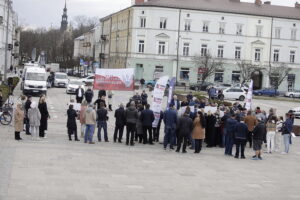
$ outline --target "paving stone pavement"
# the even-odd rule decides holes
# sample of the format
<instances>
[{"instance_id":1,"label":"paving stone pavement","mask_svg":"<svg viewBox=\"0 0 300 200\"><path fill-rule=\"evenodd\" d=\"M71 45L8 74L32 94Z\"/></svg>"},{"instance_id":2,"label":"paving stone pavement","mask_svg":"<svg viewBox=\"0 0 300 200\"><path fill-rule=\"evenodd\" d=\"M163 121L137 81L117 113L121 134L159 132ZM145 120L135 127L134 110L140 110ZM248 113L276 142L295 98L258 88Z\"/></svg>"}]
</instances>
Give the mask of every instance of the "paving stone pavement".
<instances>
[{"instance_id":1,"label":"paving stone pavement","mask_svg":"<svg viewBox=\"0 0 300 200\"><path fill-rule=\"evenodd\" d=\"M24 141L18 142L13 140L13 126L0 126L0 200L118 200L130 200L134 199L141 200L190 199L233 200L270 199L274 200L291 199L300 200L300 175L299 171L300 151L300 138L294 138L290 155L283 155L276 153L263 155L264 161L252 161L250 158L254 152L249 148L246 149L247 160L235 159L231 157L224 157L222 148L206 148L197 156L190 149L187 154L177 153L173 151L163 150L162 145L156 144L152 146L139 144L133 147L111 142L107 143L98 143L91 145L80 142L69 142L66 133L66 118L65 113L69 97L65 95L63 89L50 89L48 97L48 106L52 117L49 123L48 138L41 141L32 141L31 138L22 134ZM120 102L128 101L126 94L121 92L115 94L115 106ZM112 140L113 122L113 113L110 112L109 139Z\"/></svg>"}]
</instances>

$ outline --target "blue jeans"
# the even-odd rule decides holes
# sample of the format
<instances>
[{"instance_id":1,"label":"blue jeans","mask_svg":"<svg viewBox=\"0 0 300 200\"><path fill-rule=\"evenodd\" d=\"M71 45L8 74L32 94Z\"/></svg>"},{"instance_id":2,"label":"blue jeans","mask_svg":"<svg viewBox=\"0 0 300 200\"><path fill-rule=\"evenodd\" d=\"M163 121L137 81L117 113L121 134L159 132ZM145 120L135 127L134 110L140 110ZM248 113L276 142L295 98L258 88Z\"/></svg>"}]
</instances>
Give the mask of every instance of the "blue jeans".
<instances>
[{"instance_id":1,"label":"blue jeans","mask_svg":"<svg viewBox=\"0 0 300 200\"><path fill-rule=\"evenodd\" d=\"M227 131L225 127L223 130L222 140L222 144L224 148L226 145L226 139Z\"/></svg>"},{"instance_id":2,"label":"blue jeans","mask_svg":"<svg viewBox=\"0 0 300 200\"><path fill-rule=\"evenodd\" d=\"M225 155L232 155L232 150L234 142L234 141L233 137L231 137L227 134L226 133L225 140L225 144L226 142L225 149Z\"/></svg>"},{"instance_id":3,"label":"blue jeans","mask_svg":"<svg viewBox=\"0 0 300 200\"><path fill-rule=\"evenodd\" d=\"M168 144L169 142L170 144L170 148L173 148L175 136L175 129L171 127L165 127L165 131L164 142L164 148L166 148Z\"/></svg>"},{"instance_id":4,"label":"blue jeans","mask_svg":"<svg viewBox=\"0 0 300 200\"><path fill-rule=\"evenodd\" d=\"M95 126L96 125L91 125L87 124L86 127L86 129L84 138L85 144L87 141L92 142L93 142L93 137Z\"/></svg>"},{"instance_id":5,"label":"blue jeans","mask_svg":"<svg viewBox=\"0 0 300 200\"><path fill-rule=\"evenodd\" d=\"M104 133L104 137L105 141L108 141L107 130L107 122L105 121L98 121L98 132L97 137L98 135L98 141L101 141L101 130L103 127Z\"/></svg>"},{"instance_id":6,"label":"blue jeans","mask_svg":"<svg viewBox=\"0 0 300 200\"><path fill-rule=\"evenodd\" d=\"M290 134L284 134L283 136L284 140L284 144L285 148L284 152L289 153L290 140L291 136Z\"/></svg>"}]
</instances>

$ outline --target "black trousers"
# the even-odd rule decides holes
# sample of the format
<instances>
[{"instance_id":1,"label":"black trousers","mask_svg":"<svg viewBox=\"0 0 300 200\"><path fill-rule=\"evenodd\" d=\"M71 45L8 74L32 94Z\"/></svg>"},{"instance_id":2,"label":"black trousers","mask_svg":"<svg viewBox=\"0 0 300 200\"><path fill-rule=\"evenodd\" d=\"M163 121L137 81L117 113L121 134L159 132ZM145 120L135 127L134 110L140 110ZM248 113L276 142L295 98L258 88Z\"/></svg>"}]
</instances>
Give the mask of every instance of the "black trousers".
<instances>
[{"instance_id":1,"label":"black trousers","mask_svg":"<svg viewBox=\"0 0 300 200\"><path fill-rule=\"evenodd\" d=\"M252 140L253 134L253 133L254 132L250 131L249 130L248 135L246 143L248 140L250 148L252 147L252 142L253 138Z\"/></svg>"},{"instance_id":2,"label":"black trousers","mask_svg":"<svg viewBox=\"0 0 300 200\"><path fill-rule=\"evenodd\" d=\"M15 132L15 140L20 140L21 139L20 134L20 132Z\"/></svg>"},{"instance_id":3,"label":"black trousers","mask_svg":"<svg viewBox=\"0 0 300 200\"><path fill-rule=\"evenodd\" d=\"M41 125L39 128L39 137L44 137L45 135L45 130L41 128Z\"/></svg>"},{"instance_id":4,"label":"black trousers","mask_svg":"<svg viewBox=\"0 0 300 200\"><path fill-rule=\"evenodd\" d=\"M244 153L246 142L246 140L241 139L237 139L235 140L236 148L236 152L235 156L237 156L238 158L239 154L239 153L241 149L241 156L244 157Z\"/></svg>"},{"instance_id":5,"label":"black trousers","mask_svg":"<svg viewBox=\"0 0 300 200\"><path fill-rule=\"evenodd\" d=\"M115 143L117 140L117 138L120 143L121 141L123 136L124 126L122 125L117 125L115 126L114 135L114 139ZM119 136L118 134L119 132Z\"/></svg>"},{"instance_id":6,"label":"black trousers","mask_svg":"<svg viewBox=\"0 0 300 200\"><path fill-rule=\"evenodd\" d=\"M32 134L30 132L30 127L29 118L25 118L25 124L26 134L28 135Z\"/></svg>"},{"instance_id":7,"label":"black trousers","mask_svg":"<svg viewBox=\"0 0 300 200\"><path fill-rule=\"evenodd\" d=\"M151 144L153 143L152 130L152 126L143 126L144 143L145 145L148 141L149 144ZM149 139L147 133L147 131L149 134Z\"/></svg>"},{"instance_id":8,"label":"black trousers","mask_svg":"<svg viewBox=\"0 0 300 200\"><path fill-rule=\"evenodd\" d=\"M72 140L72 137L71 137L74 133L75 140L78 140L77 131L77 129L68 129L68 132L69 140Z\"/></svg>"},{"instance_id":9,"label":"black trousers","mask_svg":"<svg viewBox=\"0 0 300 200\"><path fill-rule=\"evenodd\" d=\"M153 131L153 138L154 142L159 142L159 134L160 136L159 128L158 127L154 127L152 131Z\"/></svg>"},{"instance_id":10,"label":"black trousers","mask_svg":"<svg viewBox=\"0 0 300 200\"><path fill-rule=\"evenodd\" d=\"M200 153L200 152L202 149L202 141L204 140L200 139L195 139L195 153Z\"/></svg>"},{"instance_id":11,"label":"black trousers","mask_svg":"<svg viewBox=\"0 0 300 200\"><path fill-rule=\"evenodd\" d=\"M182 152L185 152L186 150L187 143L189 136L184 136L180 135L178 136L177 145L177 151L180 151L182 142L183 142L183 147Z\"/></svg>"},{"instance_id":12,"label":"black trousers","mask_svg":"<svg viewBox=\"0 0 300 200\"><path fill-rule=\"evenodd\" d=\"M82 103L83 97L79 97L77 98L76 99L77 103Z\"/></svg>"},{"instance_id":13,"label":"black trousers","mask_svg":"<svg viewBox=\"0 0 300 200\"><path fill-rule=\"evenodd\" d=\"M126 144L129 144L129 140L130 140L130 144L133 144L134 138L134 133L136 128L136 124L134 123L127 123L126 126Z\"/></svg>"}]
</instances>

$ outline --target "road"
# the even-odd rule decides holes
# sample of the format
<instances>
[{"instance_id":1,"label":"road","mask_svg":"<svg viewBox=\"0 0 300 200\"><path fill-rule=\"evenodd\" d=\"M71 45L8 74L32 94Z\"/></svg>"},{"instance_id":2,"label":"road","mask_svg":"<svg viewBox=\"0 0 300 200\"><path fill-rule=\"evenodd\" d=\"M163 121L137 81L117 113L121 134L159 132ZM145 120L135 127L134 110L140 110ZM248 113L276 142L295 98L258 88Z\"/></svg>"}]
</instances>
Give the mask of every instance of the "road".
<instances>
[{"instance_id":1,"label":"road","mask_svg":"<svg viewBox=\"0 0 300 200\"><path fill-rule=\"evenodd\" d=\"M112 136L114 121L112 112L110 112L109 135L110 142L91 145L80 142L68 142L66 126L66 110L71 96L65 95L65 89L55 88L49 90L47 101L51 116L49 123L48 138L37 142L31 141L29 137L22 134L23 142L17 142L13 140L13 127L0 126L0 200L116 200L120 199L125 200L161 200L170 199L177 200L188 199L230 200L266 199L279 200L300 199L300 175L299 170L300 138L295 138L289 155L282 155L278 153L263 155L264 161L253 161L249 158L254 154L250 148L246 149L246 161L223 156L223 149L217 148L204 148L200 155L195 155L190 149L186 155L167 150L165 152L160 144L155 144L154 146L137 144L133 147L129 147L123 144L116 144L112 142ZM132 93L124 92L115 92L114 99L114 110L120 102L126 103ZM279 113L294 105L279 104L275 102L260 102L261 107L266 108L277 105Z\"/></svg>"}]
</instances>

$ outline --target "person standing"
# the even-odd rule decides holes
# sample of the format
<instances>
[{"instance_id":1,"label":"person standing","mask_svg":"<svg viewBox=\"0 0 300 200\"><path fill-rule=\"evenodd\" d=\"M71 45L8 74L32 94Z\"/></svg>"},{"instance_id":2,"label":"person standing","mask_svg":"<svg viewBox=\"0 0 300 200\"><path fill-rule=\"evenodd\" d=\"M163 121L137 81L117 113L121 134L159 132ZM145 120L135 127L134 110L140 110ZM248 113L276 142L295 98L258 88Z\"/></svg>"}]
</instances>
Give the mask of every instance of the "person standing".
<instances>
[{"instance_id":1,"label":"person standing","mask_svg":"<svg viewBox=\"0 0 300 200\"><path fill-rule=\"evenodd\" d=\"M81 138L85 137L84 136L85 131L86 127L85 122L85 117L84 119L85 115L84 114L87 108L87 103L85 99L81 104L81 108L79 113L79 117L81 126Z\"/></svg>"},{"instance_id":2,"label":"person standing","mask_svg":"<svg viewBox=\"0 0 300 200\"><path fill-rule=\"evenodd\" d=\"M143 135L144 142L142 143L146 144L147 142L151 145L155 144L153 142L152 128L152 124L155 118L154 119L154 114L152 110L150 110L150 106L148 103L146 106L146 109L142 111L140 118L142 122L143 128ZM147 132L149 133L149 137L147 137Z\"/></svg>"},{"instance_id":3,"label":"person standing","mask_svg":"<svg viewBox=\"0 0 300 200\"><path fill-rule=\"evenodd\" d=\"M193 128L193 122L191 118L190 117L188 112L185 112L182 117L179 118L177 125L177 129L178 139L177 148L176 152L180 152L181 146L183 141L183 146L182 153L187 153L186 149L187 143L188 140L191 132L192 132Z\"/></svg>"},{"instance_id":4,"label":"person standing","mask_svg":"<svg viewBox=\"0 0 300 200\"><path fill-rule=\"evenodd\" d=\"M37 107L37 103L35 102L31 102L30 109L28 111L28 116L30 127L32 138L33 140L37 140L38 138L38 132L40 124L41 116L39 109Z\"/></svg>"},{"instance_id":5,"label":"person standing","mask_svg":"<svg viewBox=\"0 0 300 200\"><path fill-rule=\"evenodd\" d=\"M137 110L135 106L135 102L131 102L129 107L127 108L125 112L126 122L126 145L129 145L129 140L131 146L134 146L134 133L136 129L136 125L138 117L138 114Z\"/></svg>"},{"instance_id":6,"label":"person standing","mask_svg":"<svg viewBox=\"0 0 300 200\"><path fill-rule=\"evenodd\" d=\"M48 120L50 117L47 107L46 99L45 95L42 95L40 98L38 107L41 114L41 118L39 130L39 137L42 138L46 138L45 131L47 130L48 124Z\"/></svg>"},{"instance_id":7,"label":"person standing","mask_svg":"<svg viewBox=\"0 0 300 200\"><path fill-rule=\"evenodd\" d=\"M104 106L104 103L102 102L100 103L100 107L97 111L97 117L98 121L97 119L98 125L98 135L97 133L98 138L98 142L101 142L101 131L103 128L104 132L104 138L105 142L109 142L108 138L107 129L107 123L108 117L107 115L108 113Z\"/></svg>"},{"instance_id":8,"label":"person standing","mask_svg":"<svg viewBox=\"0 0 300 200\"><path fill-rule=\"evenodd\" d=\"M25 103L25 123L26 135L31 135L30 130L30 124L28 115L28 111L30 108L32 102L32 98L33 97L29 96L28 95L27 100Z\"/></svg>"},{"instance_id":9,"label":"person standing","mask_svg":"<svg viewBox=\"0 0 300 200\"><path fill-rule=\"evenodd\" d=\"M155 142L159 142L160 134L161 123L164 117L164 115L163 111L160 111L160 117L158 122L157 125L152 124L153 137L153 141Z\"/></svg>"},{"instance_id":10,"label":"person standing","mask_svg":"<svg viewBox=\"0 0 300 200\"><path fill-rule=\"evenodd\" d=\"M275 139L276 129L277 117L274 115L272 115L269 119L268 117L268 121L266 125L267 127L267 153L271 153L274 152L275 148Z\"/></svg>"},{"instance_id":11,"label":"person standing","mask_svg":"<svg viewBox=\"0 0 300 200\"><path fill-rule=\"evenodd\" d=\"M281 153L283 154L287 154L289 153L289 149L291 137L291 135L293 128L293 120L288 112L286 115L286 120L283 124L283 129L282 133L284 142L284 147L285 147L283 152Z\"/></svg>"},{"instance_id":12,"label":"person standing","mask_svg":"<svg viewBox=\"0 0 300 200\"><path fill-rule=\"evenodd\" d=\"M144 105L145 107L148 103L147 99L148 97L147 93L145 91L144 89L141 95L141 99L143 107Z\"/></svg>"},{"instance_id":13,"label":"person standing","mask_svg":"<svg viewBox=\"0 0 300 200\"><path fill-rule=\"evenodd\" d=\"M195 141L195 152L193 153L200 153L200 152L202 148L202 143L205 138L205 133L206 121L204 116L202 112L200 111L198 112L193 124L194 127L192 133L192 137Z\"/></svg>"},{"instance_id":14,"label":"person standing","mask_svg":"<svg viewBox=\"0 0 300 200\"><path fill-rule=\"evenodd\" d=\"M256 127L254 128L253 133L253 150L255 151L255 155L251 158L254 160L262 160L261 153L262 153L261 151L263 142L265 139L267 132L265 122L263 118L258 118L258 123Z\"/></svg>"},{"instance_id":15,"label":"person standing","mask_svg":"<svg viewBox=\"0 0 300 200\"><path fill-rule=\"evenodd\" d=\"M14 122L15 132L15 140L22 140L22 138L20 136L20 132L22 132L24 127L24 110L22 108L22 104L20 103L18 103L16 109L14 113L14 120L15 124Z\"/></svg>"},{"instance_id":16,"label":"person standing","mask_svg":"<svg viewBox=\"0 0 300 200\"><path fill-rule=\"evenodd\" d=\"M236 149L235 158L239 159L239 152L241 152L241 159L245 159L245 155L244 153L245 147L247 140L247 136L249 133L248 128L244 121L245 121L244 117L241 117L240 120L240 122L238 122L235 129L234 136L236 147Z\"/></svg>"},{"instance_id":17,"label":"person standing","mask_svg":"<svg viewBox=\"0 0 300 200\"><path fill-rule=\"evenodd\" d=\"M82 103L82 102L84 95L84 90L80 84L79 86L76 90L75 95L76 93L76 99L77 103Z\"/></svg>"},{"instance_id":18,"label":"person standing","mask_svg":"<svg viewBox=\"0 0 300 200\"><path fill-rule=\"evenodd\" d=\"M98 99L94 102L94 104L96 107L96 109L100 109L100 104L103 103L105 108L107 107L105 99L106 96L102 96L100 97L99 95Z\"/></svg>"},{"instance_id":19,"label":"person standing","mask_svg":"<svg viewBox=\"0 0 300 200\"><path fill-rule=\"evenodd\" d=\"M122 104L120 104L119 108L115 111L115 115L114 116L116 120L115 124L114 137L114 142L116 142L118 140L119 143L122 143L122 139L123 135L124 127L126 123L125 112L124 105Z\"/></svg>"},{"instance_id":20,"label":"person standing","mask_svg":"<svg viewBox=\"0 0 300 200\"><path fill-rule=\"evenodd\" d=\"M177 113L174 109L174 107L170 106L169 105L169 109L165 111L163 119L165 126L164 133L165 131L164 142L164 149L166 150L168 143L170 144L170 149L174 149L174 145L176 134L175 135L177 123Z\"/></svg>"},{"instance_id":21,"label":"person standing","mask_svg":"<svg viewBox=\"0 0 300 200\"><path fill-rule=\"evenodd\" d=\"M99 90L98 94L98 98L100 98L101 100L102 96L106 96L106 91L104 90Z\"/></svg>"},{"instance_id":22,"label":"person standing","mask_svg":"<svg viewBox=\"0 0 300 200\"><path fill-rule=\"evenodd\" d=\"M67 112L68 119L67 120L67 125L69 141L72 141L72 135L74 134L75 141L81 141L78 139L77 132L77 126L76 122L77 114L75 110L73 109L73 105L69 105L69 108Z\"/></svg>"},{"instance_id":23,"label":"person standing","mask_svg":"<svg viewBox=\"0 0 300 200\"><path fill-rule=\"evenodd\" d=\"M276 152L280 151L281 147L282 139L281 141L282 136L282 132L283 128L282 130L283 124L283 117L281 116L280 115L279 119L276 124L276 128L275 141L275 152Z\"/></svg>"},{"instance_id":24,"label":"person standing","mask_svg":"<svg viewBox=\"0 0 300 200\"><path fill-rule=\"evenodd\" d=\"M139 143L142 143L144 139L143 136L144 135L143 132L143 127L141 119L141 114L144 109L144 106L141 104L139 104L138 107L138 117L136 123L136 130L135 141L139 141Z\"/></svg>"},{"instance_id":25,"label":"person standing","mask_svg":"<svg viewBox=\"0 0 300 200\"><path fill-rule=\"evenodd\" d=\"M225 139L226 143L225 148L225 155L232 156L232 150L234 142L234 134L236 127L237 123L236 119L236 115L234 114L232 114L230 118L227 119L226 126L226 132Z\"/></svg>"},{"instance_id":26,"label":"person standing","mask_svg":"<svg viewBox=\"0 0 300 200\"><path fill-rule=\"evenodd\" d=\"M189 93L186 97L188 103L190 103L193 99L193 94L194 93L190 92Z\"/></svg>"},{"instance_id":27,"label":"person standing","mask_svg":"<svg viewBox=\"0 0 300 200\"><path fill-rule=\"evenodd\" d=\"M85 93L85 98L88 104L90 104L92 101L94 94L91 88L89 87Z\"/></svg>"},{"instance_id":28,"label":"person standing","mask_svg":"<svg viewBox=\"0 0 300 200\"><path fill-rule=\"evenodd\" d=\"M205 133L206 135L206 139L207 147L210 148L216 146L214 145L215 141L215 130L216 118L210 111L207 113L206 120L206 129Z\"/></svg>"},{"instance_id":29,"label":"person standing","mask_svg":"<svg viewBox=\"0 0 300 200\"><path fill-rule=\"evenodd\" d=\"M177 95L174 95L172 99L171 98L170 106L175 107L178 111L180 108L180 101L178 99Z\"/></svg>"},{"instance_id":30,"label":"person standing","mask_svg":"<svg viewBox=\"0 0 300 200\"><path fill-rule=\"evenodd\" d=\"M253 131L256 125L257 125L257 121L256 117L251 113L253 112L249 110L246 117L245 118L245 124L247 125L248 129L248 136L247 140L249 143L250 148L252 148L252 143Z\"/></svg>"},{"instance_id":31,"label":"person standing","mask_svg":"<svg viewBox=\"0 0 300 200\"><path fill-rule=\"evenodd\" d=\"M143 89L145 84L145 79L141 78L143 79L140 79L141 88Z\"/></svg>"},{"instance_id":32,"label":"person standing","mask_svg":"<svg viewBox=\"0 0 300 200\"><path fill-rule=\"evenodd\" d=\"M93 141L93 136L95 128L97 116L96 115L96 111L94 109L92 104L89 104L89 105L84 114L85 121L86 127L85 135L84 139L84 143L87 143L89 140L89 144L96 144Z\"/></svg>"},{"instance_id":33,"label":"person standing","mask_svg":"<svg viewBox=\"0 0 300 200\"><path fill-rule=\"evenodd\" d=\"M113 101L113 94L111 90L109 90L107 94L108 94L108 101L109 111L113 111L112 107Z\"/></svg>"},{"instance_id":34,"label":"person standing","mask_svg":"<svg viewBox=\"0 0 300 200\"><path fill-rule=\"evenodd\" d=\"M138 92L133 96L133 100L135 103L135 105L141 104L141 97Z\"/></svg>"}]
</instances>

